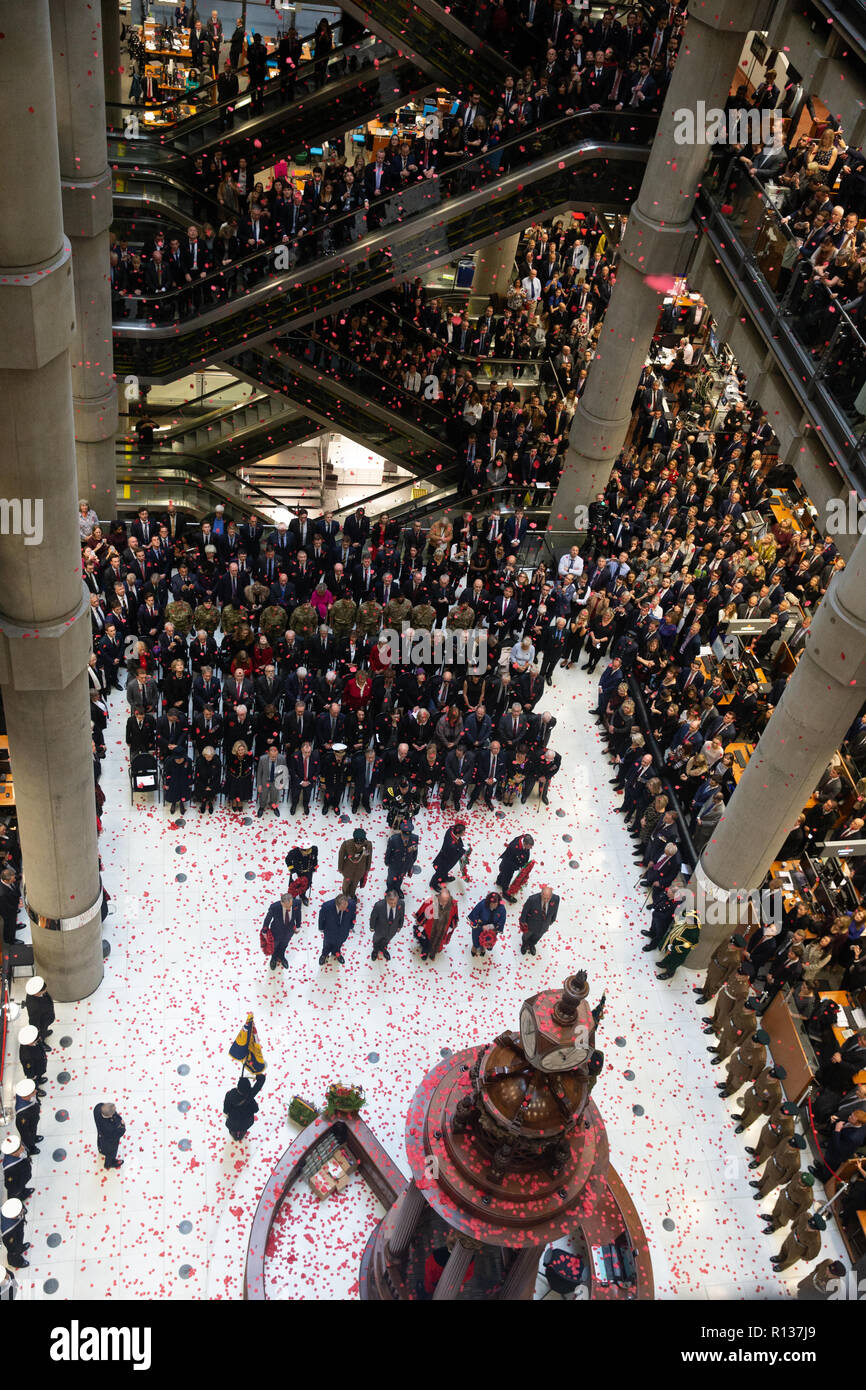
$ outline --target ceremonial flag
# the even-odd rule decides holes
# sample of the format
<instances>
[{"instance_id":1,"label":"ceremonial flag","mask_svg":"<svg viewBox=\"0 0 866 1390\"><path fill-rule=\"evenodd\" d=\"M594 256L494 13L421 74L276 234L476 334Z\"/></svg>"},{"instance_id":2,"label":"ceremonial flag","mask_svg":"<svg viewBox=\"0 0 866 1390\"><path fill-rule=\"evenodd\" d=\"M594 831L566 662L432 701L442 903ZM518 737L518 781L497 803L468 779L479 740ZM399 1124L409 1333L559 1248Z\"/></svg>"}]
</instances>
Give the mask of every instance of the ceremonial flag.
<instances>
[{"instance_id":1,"label":"ceremonial flag","mask_svg":"<svg viewBox=\"0 0 866 1390\"><path fill-rule=\"evenodd\" d=\"M230 1056L234 1059L242 1062L244 1070L248 1069L256 1075L265 1071L266 1066L256 1032L252 1013L249 1013L244 1024L230 1048Z\"/></svg>"}]
</instances>

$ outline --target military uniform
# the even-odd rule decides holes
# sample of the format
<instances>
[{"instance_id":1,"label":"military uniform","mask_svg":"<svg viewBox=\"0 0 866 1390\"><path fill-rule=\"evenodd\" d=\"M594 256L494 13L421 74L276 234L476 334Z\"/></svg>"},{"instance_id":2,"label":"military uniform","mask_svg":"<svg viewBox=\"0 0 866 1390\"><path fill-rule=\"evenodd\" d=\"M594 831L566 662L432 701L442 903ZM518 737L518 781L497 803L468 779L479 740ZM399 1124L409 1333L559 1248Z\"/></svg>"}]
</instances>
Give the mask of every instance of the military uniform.
<instances>
[{"instance_id":1,"label":"military uniform","mask_svg":"<svg viewBox=\"0 0 866 1390\"><path fill-rule=\"evenodd\" d=\"M403 897L402 881L404 877L411 872L417 858L419 840L417 835L410 832L407 836L407 843L400 832L389 836L385 852L385 863L387 870L386 892L394 888Z\"/></svg>"},{"instance_id":2,"label":"military uniform","mask_svg":"<svg viewBox=\"0 0 866 1390\"><path fill-rule=\"evenodd\" d=\"M359 605L356 620L356 625L360 634L367 638L378 634L382 625L383 608L375 599L367 599Z\"/></svg>"},{"instance_id":3,"label":"military uniform","mask_svg":"<svg viewBox=\"0 0 866 1390\"><path fill-rule=\"evenodd\" d=\"M732 1011L719 1036L717 1046L715 1050L718 1058L723 1061L738 1047L757 1031L757 1020L754 1011L747 1010L744 1004L737 1004Z\"/></svg>"},{"instance_id":4,"label":"military uniform","mask_svg":"<svg viewBox=\"0 0 866 1390\"><path fill-rule=\"evenodd\" d=\"M183 600L175 600L167 605L165 612L165 620L173 623L176 632L183 637L187 636L192 629L193 623L193 608Z\"/></svg>"},{"instance_id":5,"label":"military uniform","mask_svg":"<svg viewBox=\"0 0 866 1390\"><path fill-rule=\"evenodd\" d=\"M448 618L448 627L453 629L466 631L474 627L477 621L475 611L469 604L461 602Z\"/></svg>"},{"instance_id":6,"label":"military uniform","mask_svg":"<svg viewBox=\"0 0 866 1390\"><path fill-rule=\"evenodd\" d=\"M42 1136L37 1133L41 1107L35 1090L31 1096L27 1097L16 1094L15 1103L15 1123L21 1139L31 1155L39 1152L37 1145Z\"/></svg>"},{"instance_id":7,"label":"military uniform","mask_svg":"<svg viewBox=\"0 0 866 1390\"><path fill-rule=\"evenodd\" d=\"M410 623L413 629L431 630L436 618L436 611L427 601L414 605L411 611Z\"/></svg>"},{"instance_id":8,"label":"military uniform","mask_svg":"<svg viewBox=\"0 0 866 1390\"><path fill-rule=\"evenodd\" d=\"M290 626L297 635L304 638L309 638L315 634L319 625L319 617L314 608L308 602L297 606L291 615Z\"/></svg>"},{"instance_id":9,"label":"military uniform","mask_svg":"<svg viewBox=\"0 0 866 1390\"><path fill-rule=\"evenodd\" d=\"M19 1056L25 1077L34 1080L39 1088L46 1079L47 1053L44 1044L38 1039L34 1043L27 1045L19 1044Z\"/></svg>"},{"instance_id":10,"label":"military uniform","mask_svg":"<svg viewBox=\"0 0 866 1390\"><path fill-rule=\"evenodd\" d=\"M202 604L195 609L194 620L196 631L204 630L208 636L212 636L220 624L220 614L215 605L206 606Z\"/></svg>"},{"instance_id":11,"label":"military uniform","mask_svg":"<svg viewBox=\"0 0 866 1390\"><path fill-rule=\"evenodd\" d=\"M302 896L302 901L308 905L314 875L318 866L318 848L314 846L304 848L295 846L288 852L285 858L285 862L290 871L290 879L305 877L307 881L307 887L305 892Z\"/></svg>"},{"instance_id":12,"label":"military uniform","mask_svg":"<svg viewBox=\"0 0 866 1390\"><path fill-rule=\"evenodd\" d=\"M338 857L338 870L343 875L342 892L348 897L356 897L359 888L363 886L371 865L372 855L372 844L368 839L358 840L350 837L341 844Z\"/></svg>"},{"instance_id":13,"label":"military uniform","mask_svg":"<svg viewBox=\"0 0 866 1390\"><path fill-rule=\"evenodd\" d=\"M411 616L412 606L409 600L400 594L390 599L385 610L385 619L387 626L400 631L402 622L408 622Z\"/></svg>"},{"instance_id":14,"label":"military uniform","mask_svg":"<svg viewBox=\"0 0 866 1390\"><path fill-rule=\"evenodd\" d=\"M24 1200L30 1195L29 1184L32 1174L32 1164L26 1149L22 1144L19 1151L3 1155L3 1175L6 1197ZM17 1143L13 1137L11 1143Z\"/></svg>"},{"instance_id":15,"label":"military uniform","mask_svg":"<svg viewBox=\"0 0 866 1390\"><path fill-rule=\"evenodd\" d=\"M826 1301L831 1297L840 1279L844 1277L844 1269L838 1274L839 1262L829 1259L825 1259L813 1270L800 1281L797 1286L797 1298L806 1301Z\"/></svg>"},{"instance_id":16,"label":"military uniform","mask_svg":"<svg viewBox=\"0 0 866 1390\"><path fill-rule=\"evenodd\" d=\"M761 1179L752 1183L757 1189L757 1195L762 1198L766 1197L778 1187L788 1183L800 1170L799 1149L791 1147L790 1142L781 1143L770 1155Z\"/></svg>"},{"instance_id":17,"label":"military uniform","mask_svg":"<svg viewBox=\"0 0 866 1390\"><path fill-rule=\"evenodd\" d=\"M272 644L280 639L287 629L288 622L285 610L277 605L271 605L263 609L260 620L260 628Z\"/></svg>"},{"instance_id":18,"label":"military uniform","mask_svg":"<svg viewBox=\"0 0 866 1390\"><path fill-rule=\"evenodd\" d=\"M321 759L322 774L320 779L323 792L322 814L326 815L331 808L339 814L339 808L347 786L349 770L349 764L346 758L345 749L330 748L323 751Z\"/></svg>"},{"instance_id":19,"label":"military uniform","mask_svg":"<svg viewBox=\"0 0 866 1390\"><path fill-rule=\"evenodd\" d=\"M745 1001L750 991L751 983L747 977L736 974L725 981L717 993L715 1006L710 1026L718 1037L725 1023L736 1005Z\"/></svg>"},{"instance_id":20,"label":"military uniform","mask_svg":"<svg viewBox=\"0 0 866 1390\"><path fill-rule=\"evenodd\" d=\"M803 1212L796 1220L781 1249L774 1263L777 1270L781 1271L800 1261L810 1262L816 1258L821 1248L821 1231L811 1225L808 1212Z\"/></svg>"},{"instance_id":21,"label":"military uniform","mask_svg":"<svg viewBox=\"0 0 866 1390\"><path fill-rule=\"evenodd\" d=\"M25 1005L29 1023L37 1028L39 1035L39 1040L44 1043L51 1031L51 1027L55 1020L55 1013L53 1000L43 985L39 992L31 993L30 990L38 981L35 976L28 984L28 989L25 998Z\"/></svg>"},{"instance_id":22,"label":"military uniform","mask_svg":"<svg viewBox=\"0 0 866 1390\"><path fill-rule=\"evenodd\" d=\"M696 913L688 912L675 921L659 948L663 954L658 966L663 973L656 978L672 978L699 940L700 932L700 922Z\"/></svg>"},{"instance_id":23,"label":"military uniform","mask_svg":"<svg viewBox=\"0 0 866 1390\"><path fill-rule=\"evenodd\" d=\"M813 1188L802 1180L804 1175L800 1173L785 1186L779 1194L772 1212L766 1219L770 1224L770 1229L775 1231L794 1222L804 1213L808 1213L811 1208L814 1198Z\"/></svg>"},{"instance_id":24,"label":"military uniform","mask_svg":"<svg viewBox=\"0 0 866 1390\"><path fill-rule=\"evenodd\" d=\"M341 641L347 638L355 625L357 606L351 598L346 597L336 600L329 612L329 622L337 641Z\"/></svg>"},{"instance_id":25,"label":"military uniform","mask_svg":"<svg viewBox=\"0 0 866 1390\"><path fill-rule=\"evenodd\" d=\"M782 1088L778 1079L772 1076L770 1069L765 1069L756 1079L744 1098L743 1110L737 1118L739 1126L745 1129L751 1126L760 1115L768 1116L783 1102Z\"/></svg>"},{"instance_id":26,"label":"military uniform","mask_svg":"<svg viewBox=\"0 0 866 1390\"><path fill-rule=\"evenodd\" d=\"M29 1247L29 1243L24 1242L25 1226L25 1213L22 1207L21 1213L14 1216L0 1215L0 1236L7 1253L6 1258L8 1266L13 1269L26 1268L29 1262L24 1259L24 1253Z\"/></svg>"},{"instance_id":27,"label":"military uniform","mask_svg":"<svg viewBox=\"0 0 866 1390\"><path fill-rule=\"evenodd\" d=\"M705 1003L714 996L725 982L737 971L744 955L743 948L735 946L730 939L718 945L712 955L703 988L699 991L702 999Z\"/></svg>"},{"instance_id":28,"label":"military uniform","mask_svg":"<svg viewBox=\"0 0 866 1390\"><path fill-rule=\"evenodd\" d=\"M782 1114L780 1110L776 1110L767 1120L761 1130L755 1148L755 1154L752 1162L755 1166L759 1166L766 1162L779 1145L791 1138L795 1130L795 1119L793 1115Z\"/></svg>"},{"instance_id":29,"label":"military uniform","mask_svg":"<svg viewBox=\"0 0 866 1390\"><path fill-rule=\"evenodd\" d=\"M752 1036L746 1039L732 1054L728 1063L727 1078L722 1088L722 1094L726 1097L732 1096L748 1082L754 1082L763 1072L766 1066L766 1047Z\"/></svg>"}]
</instances>

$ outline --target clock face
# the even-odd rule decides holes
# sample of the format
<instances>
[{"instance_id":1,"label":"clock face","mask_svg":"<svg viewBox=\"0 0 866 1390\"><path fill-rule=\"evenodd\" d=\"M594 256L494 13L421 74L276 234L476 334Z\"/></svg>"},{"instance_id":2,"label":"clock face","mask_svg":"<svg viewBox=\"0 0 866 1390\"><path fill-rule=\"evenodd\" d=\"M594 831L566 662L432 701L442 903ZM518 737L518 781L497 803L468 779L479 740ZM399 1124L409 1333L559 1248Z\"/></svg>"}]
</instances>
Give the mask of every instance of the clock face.
<instances>
[{"instance_id":1,"label":"clock face","mask_svg":"<svg viewBox=\"0 0 866 1390\"><path fill-rule=\"evenodd\" d=\"M589 1049L585 1046L570 1044L559 1047L548 1053L539 1061L540 1068L546 1072L557 1072L570 1070L584 1062L589 1054Z\"/></svg>"},{"instance_id":2,"label":"clock face","mask_svg":"<svg viewBox=\"0 0 866 1390\"><path fill-rule=\"evenodd\" d=\"M533 1011L529 1005L523 1005L520 1016L520 1034L521 1042L525 1055L529 1058L533 1057L535 1053L537 1037L537 1030Z\"/></svg>"}]
</instances>

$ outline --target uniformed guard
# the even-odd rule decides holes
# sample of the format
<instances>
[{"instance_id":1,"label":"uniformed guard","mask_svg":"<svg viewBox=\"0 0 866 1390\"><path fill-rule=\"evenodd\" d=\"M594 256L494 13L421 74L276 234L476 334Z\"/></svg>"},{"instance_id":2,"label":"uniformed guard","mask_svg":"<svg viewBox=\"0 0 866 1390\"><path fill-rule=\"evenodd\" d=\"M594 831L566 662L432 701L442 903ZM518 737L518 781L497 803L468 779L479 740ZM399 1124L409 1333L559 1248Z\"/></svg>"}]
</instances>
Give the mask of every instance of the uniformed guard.
<instances>
[{"instance_id":1,"label":"uniformed guard","mask_svg":"<svg viewBox=\"0 0 866 1390\"><path fill-rule=\"evenodd\" d=\"M800 1169L800 1154L806 1147L806 1139L798 1134L794 1134L775 1149L769 1158L763 1174L760 1180L751 1180L749 1185L757 1190L753 1193L753 1200L759 1201L766 1197L774 1190L790 1181Z\"/></svg>"},{"instance_id":2,"label":"uniformed guard","mask_svg":"<svg viewBox=\"0 0 866 1390\"><path fill-rule=\"evenodd\" d=\"M396 890L403 897L402 883L405 876L410 874L417 859L419 838L414 832L413 822L409 819L404 819L400 823L398 832L389 837L385 852L385 862L387 873L386 891Z\"/></svg>"},{"instance_id":3,"label":"uniformed guard","mask_svg":"<svg viewBox=\"0 0 866 1390\"><path fill-rule=\"evenodd\" d=\"M341 844L338 857L338 871L343 875L342 892L349 897L356 898L360 887L365 886L372 859L372 844L363 828L357 827L350 837Z\"/></svg>"},{"instance_id":4,"label":"uniformed guard","mask_svg":"<svg viewBox=\"0 0 866 1390\"><path fill-rule=\"evenodd\" d=\"M799 1172L779 1193L771 1214L762 1214L766 1232L770 1234L795 1221L801 1214L810 1210L814 1199L814 1176L808 1172Z\"/></svg>"},{"instance_id":5,"label":"uniformed guard","mask_svg":"<svg viewBox=\"0 0 866 1390\"><path fill-rule=\"evenodd\" d=\"M762 1029L758 1029L752 1037L745 1038L743 1042L732 1054L728 1062L727 1080L719 1086L720 1093L725 1097L731 1096L749 1082L753 1082L765 1070L767 1057L766 1049L769 1044L769 1035Z\"/></svg>"},{"instance_id":6,"label":"uniformed guard","mask_svg":"<svg viewBox=\"0 0 866 1390\"><path fill-rule=\"evenodd\" d=\"M22 1141L31 1156L39 1153L38 1145L44 1137L37 1132L40 1115L40 1106L35 1082L26 1078L19 1081L15 1087L15 1123Z\"/></svg>"},{"instance_id":7,"label":"uniformed guard","mask_svg":"<svg viewBox=\"0 0 866 1390\"><path fill-rule=\"evenodd\" d=\"M27 983L26 988L25 1002L29 1023L37 1028L40 1040L46 1047L46 1051L52 1051L46 1040L50 1035L55 1018L54 1004L42 978L34 975Z\"/></svg>"},{"instance_id":8,"label":"uniformed guard","mask_svg":"<svg viewBox=\"0 0 866 1390\"><path fill-rule=\"evenodd\" d=\"M823 1217L817 1213L811 1216L804 1211L796 1220L778 1255L770 1259L772 1266L778 1273L800 1261L811 1263L821 1251L821 1234L826 1228L826 1223Z\"/></svg>"},{"instance_id":9,"label":"uniformed guard","mask_svg":"<svg viewBox=\"0 0 866 1390\"><path fill-rule=\"evenodd\" d=\"M693 988L702 1004L708 1003L721 987L739 968L745 955L746 941L742 935L735 934L716 948L712 955L703 987L695 986Z\"/></svg>"},{"instance_id":10,"label":"uniformed guard","mask_svg":"<svg viewBox=\"0 0 866 1390\"><path fill-rule=\"evenodd\" d=\"M307 882L306 890L302 895L301 900L305 905L309 906L313 878L318 866L318 848L314 846L302 847L296 846L287 853L285 861L290 871L290 888L291 881L297 878L305 878Z\"/></svg>"},{"instance_id":11,"label":"uniformed guard","mask_svg":"<svg viewBox=\"0 0 866 1390\"><path fill-rule=\"evenodd\" d=\"M796 1117L796 1107L784 1101L767 1119L760 1132L756 1146L746 1148L746 1152L753 1155L749 1164L749 1169L755 1169L763 1165L784 1140L788 1139L793 1135Z\"/></svg>"},{"instance_id":12,"label":"uniformed guard","mask_svg":"<svg viewBox=\"0 0 866 1390\"><path fill-rule=\"evenodd\" d=\"M840 1286L838 1282L845 1277L846 1272L844 1264L840 1261L825 1259L800 1281L797 1286L797 1298L803 1301L826 1301L835 1296Z\"/></svg>"},{"instance_id":13,"label":"uniformed guard","mask_svg":"<svg viewBox=\"0 0 866 1390\"><path fill-rule=\"evenodd\" d=\"M745 1001L735 1006L721 1032L715 1048L711 1047L707 1050L715 1055L712 1060L712 1065L720 1065L732 1052L757 1031L757 1021L754 1002Z\"/></svg>"},{"instance_id":14,"label":"uniformed guard","mask_svg":"<svg viewBox=\"0 0 866 1390\"><path fill-rule=\"evenodd\" d=\"M44 1044L39 1040L38 1029L32 1025L27 1025L18 1033L19 1055L22 1068L26 1077L35 1081L38 1095L43 1096L44 1092L41 1088L46 1080L47 1056Z\"/></svg>"},{"instance_id":15,"label":"uniformed guard","mask_svg":"<svg viewBox=\"0 0 866 1390\"><path fill-rule=\"evenodd\" d=\"M743 1104L743 1110L736 1116L737 1122L735 1132L740 1133L751 1126L761 1115L768 1116L783 1102L783 1092L780 1084L787 1076L786 1070L777 1064L773 1067L765 1069L746 1093Z\"/></svg>"},{"instance_id":16,"label":"uniformed guard","mask_svg":"<svg viewBox=\"0 0 866 1390\"><path fill-rule=\"evenodd\" d=\"M18 1135L8 1135L1 1144L4 1184L7 1198L18 1198L23 1201L32 1195L32 1189L28 1185L32 1175L32 1166L26 1147Z\"/></svg>"},{"instance_id":17,"label":"uniformed guard","mask_svg":"<svg viewBox=\"0 0 866 1390\"><path fill-rule=\"evenodd\" d=\"M9 1267L16 1269L29 1267L29 1263L24 1257L24 1253L30 1248L30 1244L24 1242L25 1226L25 1210L23 1202L17 1197L6 1200L0 1208L0 1237L6 1250L6 1260Z\"/></svg>"},{"instance_id":18,"label":"uniformed guard","mask_svg":"<svg viewBox=\"0 0 866 1390\"><path fill-rule=\"evenodd\" d=\"M716 1002L713 1014L703 1019L705 1034L713 1033L718 1037L725 1023L736 1005L745 1002L751 989L751 982L748 976L738 971L721 986L716 995Z\"/></svg>"}]
</instances>

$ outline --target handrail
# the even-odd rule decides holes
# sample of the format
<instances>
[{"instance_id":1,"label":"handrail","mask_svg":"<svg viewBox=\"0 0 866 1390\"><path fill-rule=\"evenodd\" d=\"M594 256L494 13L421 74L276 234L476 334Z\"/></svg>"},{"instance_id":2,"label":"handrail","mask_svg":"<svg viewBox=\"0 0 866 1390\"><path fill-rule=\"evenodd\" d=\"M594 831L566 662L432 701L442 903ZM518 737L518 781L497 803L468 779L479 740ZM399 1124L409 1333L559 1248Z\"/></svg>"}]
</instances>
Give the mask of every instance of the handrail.
<instances>
[{"instance_id":1,"label":"handrail","mask_svg":"<svg viewBox=\"0 0 866 1390\"><path fill-rule=\"evenodd\" d=\"M164 465L179 467L187 460L209 471L208 481L212 481L213 475L229 477L240 486L258 494L272 504L278 506L282 505L279 500L258 485L239 477L234 468L223 462L216 463L200 455L178 451L162 451L154 449L149 452L140 451L137 456L138 466L145 467L153 456L157 455ZM133 462L137 459L132 450L116 447L116 455L125 461Z\"/></svg>"},{"instance_id":2,"label":"handrail","mask_svg":"<svg viewBox=\"0 0 866 1390\"><path fill-rule=\"evenodd\" d=\"M469 352L458 352L444 339L440 338L430 330L417 323L415 319L403 314L392 306L383 303L381 295L372 297L377 311L403 325L410 327L414 333L423 338L429 339L431 344L460 361L472 361L487 365L496 366L501 364L513 367L528 367L538 364L543 358L492 358ZM443 298L439 294L434 298Z\"/></svg>"},{"instance_id":3,"label":"handrail","mask_svg":"<svg viewBox=\"0 0 866 1390\"><path fill-rule=\"evenodd\" d=\"M533 165L539 141L546 146L550 159L559 151L561 161L567 159L571 166L579 161L581 153L610 151L611 156L627 152L633 156L639 151L632 145L609 145L595 137L575 143L585 128L595 131L601 122L608 124L608 135L650 135L656 124L655 115L631 112L600 112L584 111L557 119L528 133L511 136L493 151L513 174L518 166ZM427 181L422 181L384 196L377 205L377 213L399 216L408 197L414 192L438 209L447 197L465 193L484 193L489 197L500 186L486 174L492 156L490 152L461 161ZM197 288L219 289L228 276L256 269L266 271L278 248L270 246L261 251L253 251L210 273L193 286L180 286L158 295L123 294L120 298L155 310L160 305L179 305ZM134 321L123 320L115 324L115 333L125 336L174 336L174 327L146 327ZM265 286L269 295L284 282L295 283L309 276L312 262L277 275ZM345 250L342 260L357 259L359 251L378 241L387 245L389 239L378 233L361 238ZM332 233L336 230L354 231L356 217L364 215L361 210L341 214L327 224ZM321 235L322 227L313 227L301 233L293 244L299 248L312 244ZM218 311L189 316L203 320L224 317L236 300L232 297ZM249 300L261 296L261 291L242 290L238 298ZM473 173L479 182L468 187L468 177ZM332 254L313 259L333 259ZM411 215L406 220L411 226L415 219Z\"/></svg>"}]
</instances>

